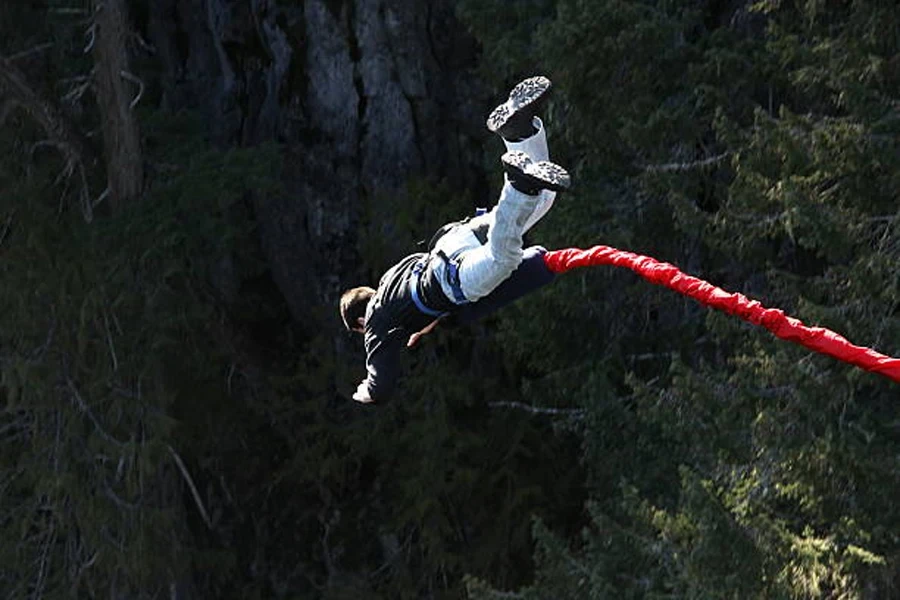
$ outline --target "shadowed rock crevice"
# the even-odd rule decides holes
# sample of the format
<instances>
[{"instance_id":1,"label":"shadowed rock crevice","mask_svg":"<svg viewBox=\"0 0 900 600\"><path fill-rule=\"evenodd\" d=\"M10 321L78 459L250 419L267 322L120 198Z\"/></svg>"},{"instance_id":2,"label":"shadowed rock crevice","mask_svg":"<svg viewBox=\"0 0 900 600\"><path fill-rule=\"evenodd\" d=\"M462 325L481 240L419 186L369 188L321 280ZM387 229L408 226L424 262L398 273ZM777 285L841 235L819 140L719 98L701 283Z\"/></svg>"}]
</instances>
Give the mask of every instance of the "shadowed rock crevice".
<instances>
[{"instance_id":1,"label":"shadowed rock crevice","mask_svg":"<svg viewBox=\"0 0 900 600\"><path fill-rule=\"evenodd\" d=\"M308 320L315 305L333 304L341 288L364 277L358 272L357 233L363 214L387 226L393 218L377 199L405 194L404 183L411 177L445 177L462 182L462 188L479 185L479 176L470 169L480 161L480 123L461 124L482 111L466 72L476 59L474 44L453 18L453 4L446 0L309 0L298 6L280 6L273 0L206 0L196 3L150 0L148 33L164 65L161 86L167 110L191 109L202 113L214 142L250 146L271 141L282 143L284 192L282 197L256 197L253 202L265 258L295 320Z\"/></svg>"}]
</instances>

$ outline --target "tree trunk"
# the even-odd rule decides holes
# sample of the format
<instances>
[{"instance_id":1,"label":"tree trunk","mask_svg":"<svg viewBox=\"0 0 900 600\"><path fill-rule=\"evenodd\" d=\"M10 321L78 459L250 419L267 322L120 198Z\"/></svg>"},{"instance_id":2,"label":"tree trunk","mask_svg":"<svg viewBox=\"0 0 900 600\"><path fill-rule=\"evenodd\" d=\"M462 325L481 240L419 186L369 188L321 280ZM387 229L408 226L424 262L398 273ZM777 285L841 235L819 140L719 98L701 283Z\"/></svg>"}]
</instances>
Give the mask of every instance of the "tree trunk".
<instances>
[{"instance_id":1,"label":"tree trunk","mask_svg":"<svg viewBox=\"0 0 900 600\"><path fill-rule=\"evenodd\" d=\"M94 0L93 4L95 13L93 54L96 67L97 100L101 117L107 170L108 198L114 211L140 196L143 188L143 168L138 121L133 111L135 100L139 97L142 85L138 79L130 74L128 66L127 36L129 32L125 0Z\"/></svg>"}]
</instances>

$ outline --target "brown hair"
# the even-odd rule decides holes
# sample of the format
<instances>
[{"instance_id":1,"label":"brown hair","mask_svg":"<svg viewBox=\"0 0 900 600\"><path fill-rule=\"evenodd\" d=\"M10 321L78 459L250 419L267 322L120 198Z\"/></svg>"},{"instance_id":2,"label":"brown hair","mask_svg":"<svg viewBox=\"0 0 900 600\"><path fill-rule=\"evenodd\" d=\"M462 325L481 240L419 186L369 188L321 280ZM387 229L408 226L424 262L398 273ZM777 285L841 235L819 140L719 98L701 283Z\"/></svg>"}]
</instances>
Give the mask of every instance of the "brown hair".
<instances>
[{"instance_id":1,"label":"brown hair","mask_svg":"<svg viewBox=\"0 0 900 600\"><path fill-rule=\"evenodd\" d=\"M357 325L359 318L365 318L366 310L368 302L375 293L373 288L365 286L361 286L346 290L342 295L340 301L340 311L345 327L350 330Z\"/></svg>"}]
</instances>

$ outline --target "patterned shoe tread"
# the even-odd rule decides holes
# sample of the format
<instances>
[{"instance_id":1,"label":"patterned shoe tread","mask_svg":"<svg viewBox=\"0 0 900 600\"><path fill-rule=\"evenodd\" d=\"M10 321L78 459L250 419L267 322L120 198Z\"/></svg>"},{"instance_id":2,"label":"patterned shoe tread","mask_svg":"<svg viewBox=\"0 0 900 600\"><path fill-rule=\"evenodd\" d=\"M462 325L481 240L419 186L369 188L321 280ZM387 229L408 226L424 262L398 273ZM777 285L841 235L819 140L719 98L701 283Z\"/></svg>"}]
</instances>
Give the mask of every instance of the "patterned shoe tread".
<instances>
[{"instance_id":1,"label":"patterned shoe tread","mask_svg":"<svg viewBox=\"0 0 900 600\"><path fill-rule=\"evenodd\" d=\"M568 173L565 169L554 163L547 161L541 161L537 163L532 163L532 167L525 172L545 184L545 189L560 191L568 189L572 183Z\"/></svg>"},{"instance_id":2,"label":"patterned shoe tread","mask_svg":"<svg viewBox=\"0 0 900 600\"><path fill-rule=\"evenodd\" d=\"M567 171L560 166L548 161L533 162L524 152L516 151L511 151L504 154L501 159L504 165L505 170L511 177L523 183L528 188L545 189L557 191L565 191L571 186L571 180Z\"/></svg>"},{"instance_id":3,"label":"patterned shoe tread","mask_svg":"<svg viewBox=\"0 0 900 600\"><path fill-rule=\"evenodd\" d=\"M523 80L512 89L506 102L498 106L492 111L487 120L487 126L490 131L495 133L506 125L511 119L520 114L530 122L537 107L533 105L543 99L551 86L550 80L542 75Z\"/></svg>"}]
</instances>

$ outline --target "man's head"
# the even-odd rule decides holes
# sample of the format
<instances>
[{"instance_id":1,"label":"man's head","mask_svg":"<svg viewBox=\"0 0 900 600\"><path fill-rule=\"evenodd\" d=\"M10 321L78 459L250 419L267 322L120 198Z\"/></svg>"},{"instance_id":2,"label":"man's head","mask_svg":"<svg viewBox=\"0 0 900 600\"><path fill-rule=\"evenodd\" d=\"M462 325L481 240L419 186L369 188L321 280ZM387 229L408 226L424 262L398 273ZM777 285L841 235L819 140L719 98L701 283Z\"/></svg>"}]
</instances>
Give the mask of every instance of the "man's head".
<instances>
[{"instance_id":1,"label":"man's head","mask_svg":"<svg viewBox=\"0 0 900 600\"><path fill-rule=\"evenodd\" d=\"M376 292L373 288L365 286L361 286L349 289L342 294L340 302L340 311L345 326L349 331L364 332L366 309L369 301Z\"/></svg>"}]
</instances>

